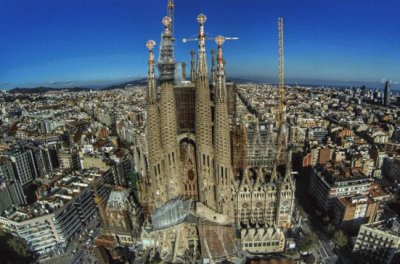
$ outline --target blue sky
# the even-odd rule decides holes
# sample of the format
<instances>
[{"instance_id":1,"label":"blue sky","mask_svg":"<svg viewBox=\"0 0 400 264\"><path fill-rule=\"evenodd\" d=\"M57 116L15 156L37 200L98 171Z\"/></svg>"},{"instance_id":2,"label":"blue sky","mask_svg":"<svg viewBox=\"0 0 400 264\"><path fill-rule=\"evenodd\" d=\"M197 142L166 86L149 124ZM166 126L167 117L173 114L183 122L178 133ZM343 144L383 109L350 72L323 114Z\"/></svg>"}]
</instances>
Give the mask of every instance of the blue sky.
<instances>
[{"instance_id":1,"label":"blue sky","mask_svg":"<svg viewBox=\"0 0 400 264\"><path fill-rule=\"evenodd\" d=\"M198 31L196 16L202 12L207 15L206 31L212 35L238 36L240 40L226 43L224 47L228 76L273 81L277 80L277 17L283 16L285 28L285 71L288 82L311 82L344 84L356 81L379 84L382 79L400 82L400 0L338 0L332 1L310 0L175 0L176 60L189 62L189 51L196 48L196 43L181 43L182 37L194 37ZM40 85L55 86L68 86L98 84L128 80L146 75L147 60L146 41L153 38L159 44L162 28L161 19L166 13L166 0L0 0L0 89L11 88L18 86L29 87ZM208 51L216 45L210 42L207 47Z\"/></svg>"}]
</instances>

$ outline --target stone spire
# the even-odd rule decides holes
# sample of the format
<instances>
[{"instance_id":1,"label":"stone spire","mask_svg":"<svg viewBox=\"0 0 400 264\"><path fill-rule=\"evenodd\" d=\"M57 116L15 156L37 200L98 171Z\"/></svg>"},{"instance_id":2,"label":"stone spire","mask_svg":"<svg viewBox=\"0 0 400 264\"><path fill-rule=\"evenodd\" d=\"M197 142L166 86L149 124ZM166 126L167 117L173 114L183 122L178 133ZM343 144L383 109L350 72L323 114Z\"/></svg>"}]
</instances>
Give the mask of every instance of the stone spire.
<instances>
[{"instance_id":1,"label":"stone spire","mask_svg":"<svg viewBox=\"0 0 400 264\"><path fill-rule=\"evenodd\" d=\"M200 14L197 18L198 23L200 24L200 28L198 38L198 53L197 60L196 77L202 77L207 76L207 66L206 57L205 42L206 38L204 29L204 25L206 21L206 17L204 14Z\"/></svg>"},{"instance_id":2,"label":"stone spire","mask_svg":"<svg viewBox=\"0 0 400 264\"><path fill-rule=\"evenodd\" d=\"M157 91L154 70L154 58L153 49L156 43L152 40L150 40L145 44L149 51L148 67L149 65L148 73L147 102L146 113L147 111L147 122L146 131L148 155L150 167L149 172L152 185L150 190L148 190L151 194L153 199L149 199L148 203L149 207L160 207L166 200L166 184L164 174L164 169L161 165L162 155L162 148L160 136L160 116L157 99Z\"/></svg>"},{"instance_id":3,"label":"stone spire","mask_svg":"<svg viewBox=\"0 0 400 264\"><path fill-rule=\"evenodd\" d=\"M225 42L225 38L219 35L215 40L218 46L217 59L218 66L217 73L215 95L215 116L214 125L215 147L216 174L217 186L217 195L218 211L227 215L233 219L233 207L231 199L231 188L232 176L231 155L230 134L226 86L223 54L222 51L222 46Z\"/></svg>"},{"instance_id":4,"label":"stone spire","mask_svg":"<svg viewBox=\"0 0 400 264\"><path fill-rule=\"evenodd\" d=\"M291 216L293 212L294 205L295 181L291 174L292 156L292 151L290 147L286 153L287 157L286 169L285 174L279 185L278 198L277 217L276 222L279 227L288 228L291 226Z\"/></svg>"},{"instance_id":5,"label":"stone spire","mask_svg":"<svg viewBox=\"0 0 400 264\"><path fill-rule=\"evenodd\" d=\"M278 180L278 176L276 164L273 164L271 178L270 177L270 182L276 182Z\"/></svg>"},{"instance_id":6,"label":"stone spire","mask_svg":"<svg viewBox=\"0 0 400 264\"><path fill-rule=\"evenodd\" d=\"M212 61L211 74L211 82L214 86L215 85L216 77L215 61L215 50L213 49L211 49L212 58L211 63Z\"/></svg>"},{"instance_id":7,"label":"stone spire","mask_svg":"<svg viewBox=\"0 0 400 264\"><path fill-rule=\"evenodd\" d=\"M193 50L190 51L191 57L191 66L190 79L192 83L195 83L196 80L195 59L194 60L195 51Z\"/></svg>"},{"instance_id":8,"label":"stone spire","mask_svg":"<svg viewBox=\"0 0 400 264\"><path fill-rule=\"evenodd\" d=\"M226 82L224 65L225 63L223 56L222 49L222 45L223 45L225 41L224 37L220 36L217 36L215 40L217 44L218 48L217 60L218 62L216 90L216 94L215 98L217 103L222 103L227 104L226 91Z\"/></svg>"},{"instance_id":9,"label":"stone spire","mask_svg":"<svg viewBox=\"0 0 400 264\"><path fill-rule=\"evenodd\" d=\"M157 103L157 91L155 78L154 67L154 56L153 49L156 44L154 40L150 40L146 43L146 47L147 47L149 51L148 66L148 85L146 97L147 104L152 105Z\"/></svg>"},{"instance_id":10,"label":"stone spire","mask_svg":"<svg viewBox=\"0 0 400 264\"><path fill-rule=\"evenodd\" d=\"M287 153L287 160L285 172L285 178L289 179L290 177L291 179L292 165L292 151L291 147L289 147Z\"/></svg>"},{"instance_id":11,"label":"stone spire","mask_svg":"<svg viewBox=\"0 0 400 264\"><path fill-rule=\"evenodd\" d=\"M173 37L170 28L172 21L170 17L167 16L163 18L162 22L164 26L164 31L162 34L162 39L160 59L159 58L160 90L160 113L161 135L163 154L163 163L165 167L166 179L165 185L167 189L167 200L172 199L183 194L183 186L180 153L177 138L177 126L176 105L174 91L174 78L175 62L173 50Z\"/></svg>"},{"instance_id":12,"label":"stone spire","mask_svg":"<svg viewBox=\"0 0 400 264\"><path fill-rule=\"evenodd\" d=\"M196 89L195 100L195 123L197 147L197 158L199 182L199 195L200 201L204 203L209 207L216 210L215 190L214 165L212 134L212 114L208 76L206 59L205 40L204 24L206 20L206 15L201 14L196 18L200 25L200 29L198 37L198 47L196 75L195 85Z\"/></svg>"}]
</instances>

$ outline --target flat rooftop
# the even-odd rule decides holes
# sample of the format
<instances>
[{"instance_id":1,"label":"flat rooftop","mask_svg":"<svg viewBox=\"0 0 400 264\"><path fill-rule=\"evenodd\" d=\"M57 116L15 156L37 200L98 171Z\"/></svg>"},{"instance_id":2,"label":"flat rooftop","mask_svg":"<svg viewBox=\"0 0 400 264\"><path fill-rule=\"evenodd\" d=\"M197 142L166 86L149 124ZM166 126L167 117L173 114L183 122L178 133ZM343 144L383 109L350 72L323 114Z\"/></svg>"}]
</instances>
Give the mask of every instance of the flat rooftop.
<instances>
[{"instance_id":1,"label":"flat rooftop","mask_svg":"<svg viewBox=\"0 0 400 264\"><path fill-rule=\"evenodd\" d=\"M46 195L30 205L24 206L13 206L4 211L1 216L16 222L21 222L53 213L60 209L77 196L81 194L85 190L99 177L103 174L96 170L94 171L86 171L80 175L69 175L62 178L54 183L54 186L49 187Z\"/></svg>"}]
</instances>

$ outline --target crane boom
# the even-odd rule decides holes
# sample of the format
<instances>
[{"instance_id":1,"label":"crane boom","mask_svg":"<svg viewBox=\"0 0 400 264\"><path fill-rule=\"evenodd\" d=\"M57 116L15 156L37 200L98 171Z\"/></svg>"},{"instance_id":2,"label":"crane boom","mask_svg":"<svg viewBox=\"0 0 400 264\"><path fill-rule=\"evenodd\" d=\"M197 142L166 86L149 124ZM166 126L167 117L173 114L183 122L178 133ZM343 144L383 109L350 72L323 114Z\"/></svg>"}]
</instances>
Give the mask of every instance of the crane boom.
<instances>
[{"instance_id":1,"label":"crane boom","mask_svg":"<svg viewBox=\"0 0 400 264\"><path fill-rule=\"evenodd\" d=\"M196 38L184 38L182 39L183 43L184 43L192 41L197 41L200 39ZM224 37L226 41L227 40L239 40L239 38L237 37ZM213 41L218 37L209 37L205 38L205 40L209 40Z\"/></svg>"},{"instance_id":2,"label":"crane boom","mask_svg":"<svg viewBox=\"0 0 400 264\"><path fill-rule=\"evenodd\" d=\"M283 39L284 41L283 28L283 18L279 16L278 21L278 28L279 34L278 38L279 52L279 84L278 88L279 100L279 107L278 122L279 126L281 126L284 120L284 112L285 96L284 75L284 44Z\"/></svg>"},{"instance_id":3,"label":"crane boom","mask_svg":"<svg viewBox=\"0 0 400 264\"><path fill-rule=\"evenodd\" d=\"M284 150L287 146L287 136L285 120L285 96L284 73L284 44L283 39L284 41L283 28L283 20L280 16L278 19L278 35L279 57L279 73L278 96L278 102L279 100L276 118L276 124L278 129L277 146L276 158L275 164L277 165L285 163Z\"/></svg>"},{"instance_id":4,"label":"crane boom","mask_svg":"<svg viewBox=\"0 0 400 264\"><path fill-rule=\"evenodd\" d=\"M97 178L92 184L93 193L94 193L95 202L99 210L100 216L103 223L103 231L104 229L106 235L110 235L109 228L109 219L106 212L105 207L105 200L107 200L108 199L103 199L98 192L98 187L101 186L109 187L112 188L116 186L102 182L100 182Z\"/></svg>"}]
</instances>

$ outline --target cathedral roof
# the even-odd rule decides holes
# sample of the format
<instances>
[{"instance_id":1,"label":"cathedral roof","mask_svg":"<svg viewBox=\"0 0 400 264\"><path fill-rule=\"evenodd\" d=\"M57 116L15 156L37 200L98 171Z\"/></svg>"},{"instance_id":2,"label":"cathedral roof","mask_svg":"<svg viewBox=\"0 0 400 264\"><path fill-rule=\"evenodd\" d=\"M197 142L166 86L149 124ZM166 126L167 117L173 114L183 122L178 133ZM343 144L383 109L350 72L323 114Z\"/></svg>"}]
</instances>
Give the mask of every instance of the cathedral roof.
<instances>
[{"instance_id":1,"label":"cathedral roof","mask_svg":"<svg viewBox=\"0 0 400 264\"><path fill-rule=\"evenodd\" d=\"M130 206L130 200L129 198L130 194L130 190L128 189L117 189L111 191L109 198L107 202L107 209L124 209L128 210Z\"/></svg>"}]
</instances>

